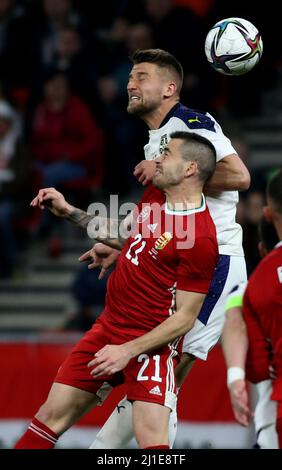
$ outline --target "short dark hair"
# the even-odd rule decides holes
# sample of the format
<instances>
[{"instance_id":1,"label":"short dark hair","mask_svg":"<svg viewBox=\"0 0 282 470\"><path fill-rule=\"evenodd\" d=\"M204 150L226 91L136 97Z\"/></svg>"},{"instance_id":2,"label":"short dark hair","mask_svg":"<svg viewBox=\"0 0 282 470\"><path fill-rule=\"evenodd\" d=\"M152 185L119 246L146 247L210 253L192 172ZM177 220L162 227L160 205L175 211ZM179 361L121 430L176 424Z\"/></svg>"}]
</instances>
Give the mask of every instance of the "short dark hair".
<instances>
[{"instance_id":1,"label":"short dark hair","mask_svg":"<svg viewBox=\"0 0 282 470\"><path fill-rule=\"evenodd\" d=\"M267 185L266 192L267 197L273 202L276 211L282 215L282 168L280 168L269 181Z\"/></svg>"},{"instance_id":2,"label":"short dark hair","mask_svg":"<svg viewBox=\"0 0 282 470\"><path fill-rule=\"evenodd\" d=\"M262 217L258 225L258 232L260 241L263 243L266 248L266 249L269 253L275 246L279 241L279 237L278 236L275 228L272 222L268 222L264 217Z\"/></svg>"},{"instance_id":3,"label":"short dark hair","mask_svg":"<svg viewBox=\"0 0 282 470\"><path fill-rule=\"evenodd\" d=\"M216 152L215 148L211 142L207 139L199 134L182 131L177 131L170 134L171 139L180 139L184 141L182 155L185 160L191 160L197 162L198 167L199 171L199 177L201 181L206 182L213 174L215 169L216 163Z\"/></svg>"},{"instance_id":4,"label":"short dark hair","mask_svg":"<svg viewBox=\"0 0 282 470\"><path fill-rule=\"evenodd\" d=\"M143 49L145 50L137 49L131 57L131 60L134 65L145 62L152 63L162 68L166 68L172 70L176 74L178 78L180 83L179 90L181 89L183 83L183 79L184 75L183 68L179 61L169 52L161 49Z\"/></svg>"}]
</instances>

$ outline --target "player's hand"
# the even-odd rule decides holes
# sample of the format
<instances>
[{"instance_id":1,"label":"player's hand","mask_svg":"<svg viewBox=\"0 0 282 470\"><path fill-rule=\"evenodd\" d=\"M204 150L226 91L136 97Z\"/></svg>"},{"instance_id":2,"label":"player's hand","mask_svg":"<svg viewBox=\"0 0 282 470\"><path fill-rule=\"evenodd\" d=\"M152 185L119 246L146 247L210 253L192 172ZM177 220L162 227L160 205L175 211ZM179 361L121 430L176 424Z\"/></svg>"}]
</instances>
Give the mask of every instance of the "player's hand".
<instances>
[{"instance_id":1,"label":"player's hand","mask_svg":"<svg viewBox=\"0 0 282 470\"><path fill-rule=\"evenodd\" d=\"M30 205L33 207L38 207L43 210L47 207L53 214L59 217L66 217L72 212L74 208L67 202L62 194L54 188L43 188L45 189L40 189L36 197L31 201Z\"/></svg>"},{"instance_id":2,"label":"player's hand","mask_svg":"<svg viewBox=\"0 0 282 470\"><path fill-rule=\"evenodd\" d=\"M138 180L144 186L151 182L153 177L154 177L156 169L156 162L153 160L143 160L136 166L133 173L134 175Z\"/></svg>"},{"instance_id":3,"label":"player's hand","mask_svg":"<svg viewBox=\"0 0 282 470\"><path fill-rule=\"evenodd\" d=\"M80 256L79 261L91 261L87 268L91 269L95 269L96 267L100 267L101 269L98 279L102 279L105 275L107 271L116 261L120 255L120 251L119 251L101 243L96 243L91 249Z\"/></svg>"},{"instance_id":4,"label":"player's hand","mask_svg":"<svg viewBox=\"0 0 282 470\"><path fill-rule=\"evenodd\" d=\"M104 375L111 375L116 373L125 368L130 360L130 356L127 348L125 344L119 345L106 345L101 349L94 355L94 359L88 363L88 367L92 369L90 373L94 378Z\"/></svg>"},{"instance_id":5,"label":"player's hand","mask_svg":"<svg viewBox=\"0 0 282 470\"><path fill-rule=\"evenodd\" d=\"M230 394L231 403L236 420L243 426L248 426L253 415L253 414L249 407L248 400L248 394L245 380L237 380L230 384L229 390Z\"/></svg>"}]
</instances>

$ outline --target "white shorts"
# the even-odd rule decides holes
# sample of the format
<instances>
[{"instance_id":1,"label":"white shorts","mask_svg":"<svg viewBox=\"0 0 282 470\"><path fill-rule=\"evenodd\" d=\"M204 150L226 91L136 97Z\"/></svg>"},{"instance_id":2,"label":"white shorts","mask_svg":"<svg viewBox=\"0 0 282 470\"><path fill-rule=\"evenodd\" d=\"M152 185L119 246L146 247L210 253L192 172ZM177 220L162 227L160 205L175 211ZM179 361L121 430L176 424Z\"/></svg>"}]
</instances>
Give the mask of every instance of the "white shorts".
<instances>
[{"instance_id":1,"label":"white shorts","mask_svg":"<svg viewBox=\"0 0 282 470\"><path fill-rule=\"evenodd\" d=\"M262 449L278 449L279 447L278 438L276 430L277 405L276 401L271 400L272 388L272 384L271 380L266 380L258 383L254 388L257 392L257 401L254 414L254 422L257 439L256 442L257 446Z\"/></svg>"},{"instance_id":2,"label":"white shorts","mask_svg":"<svg viewBox=\"0 0 282 470\"><path fill-rule=\"evenodd\" d=\"M210 288L200 312L196 320L194 327L185 335L183 345L183 351L191 354L203 360L206 360L209 352L219 340L223 327L225 316L225 309L226 297L234 287L243 281L247 281L247 275L245 258L236 256L220 255L217 267Z\"/></svg>"}]
</instances>

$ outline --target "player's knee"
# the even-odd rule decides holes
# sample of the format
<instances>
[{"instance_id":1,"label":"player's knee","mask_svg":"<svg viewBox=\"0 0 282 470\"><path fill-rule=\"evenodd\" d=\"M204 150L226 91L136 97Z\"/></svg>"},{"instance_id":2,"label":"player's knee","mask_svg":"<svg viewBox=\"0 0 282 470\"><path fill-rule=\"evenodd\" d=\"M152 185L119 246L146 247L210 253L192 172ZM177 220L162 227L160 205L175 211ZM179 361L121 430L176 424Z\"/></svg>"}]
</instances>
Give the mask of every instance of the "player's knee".
<instances>
[{"instance_id":1,"label":"player's knee","mask_svg":"<svg viewBox=\"0 0 282 470\"><path fill-rule=\"evenodd\" d=\"M51 403L47 401L40 407L40 408L35 416L39 421L48 426L50 423L56 421L61 415L60 409L59 411L56 406L55 406Z\"/></svg>"},{"instance_id":2,"label":"player's knee","mask_svg":"<svg viewBox=\"0 0 282 470\"><path fill-rule=\"evenodd\" d=\"M145 449L149 447L164 445L169 445L169 442L167 437L153 433L147 433L144 429L142 436L136 436L137 443L139 448L141 449Z\"/></svg>"},{"instance_id":3,"label":"player's knee","mask_svg":"<svg viewBox=\"0 0 282 470\"><path fill-rule=\"evenodd\" d=\"M168 445L168 429L166 428L161 429L154 423L147 423L140 426L135 426L135 435L137 443L139 448L143 449L149 447L157 445Z\"/></svg>"},{"instance_id":4,"label":"player's knee","mask_svg":"<svg viewBox=\"0 0 282 470\"><path fill-rule=\"evenodd\" d=\"M72 417L75 412L75 406L68 409L66 407L58 405L58 403L53 401L47 400L40 408L35 416L38 420L54 431L56 434L60 435L70 427L73 421Z\"/></svg>"}]
</instances>

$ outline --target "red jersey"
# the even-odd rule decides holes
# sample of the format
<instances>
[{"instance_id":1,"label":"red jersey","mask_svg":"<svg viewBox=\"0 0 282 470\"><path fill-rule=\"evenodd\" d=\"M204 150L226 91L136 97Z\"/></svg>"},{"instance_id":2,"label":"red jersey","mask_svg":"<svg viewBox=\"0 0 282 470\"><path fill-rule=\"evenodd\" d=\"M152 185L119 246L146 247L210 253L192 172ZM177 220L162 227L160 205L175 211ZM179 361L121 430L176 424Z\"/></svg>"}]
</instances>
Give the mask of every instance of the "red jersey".
<instances>
[{"instance_id":1,"label":"red jersey","mask_svg":"<svg viewBox=\"0 0 282 470\"><path fill-rule=\"evenodd\" d=\"M216 237L216 231L203 196L201 208L180 213L171 211L166 205L164 192L150 186L138 205L139 215L135 212L136 226L124 246L116 266L108 281L105 310L98 320L106 324L113 331L125 338L140 336L154 328L174 312L175 308L175 297L176 289L202 293L207 293L213 277L218 256L218 247Z\"/></svg>"},{"instance_id":2,"label":"red jersey","mask_svg":"<svg viewBox=\"0 0 282 470\"><path fill-rule=\"evenodd\" d=\"M261 261L256 269L250 277L244 297L243 306L243 314L247 327L249 339L249 346L247 366L247 376L252 382L256 383L269 378L269 372L268 367L272 361L278 378L273 382L273 393L272 398L276 400L282 400L282 241L276 248Z\"/></svg>"}]
</instances>

